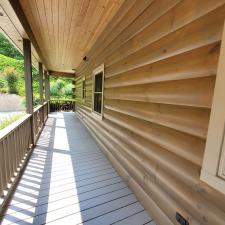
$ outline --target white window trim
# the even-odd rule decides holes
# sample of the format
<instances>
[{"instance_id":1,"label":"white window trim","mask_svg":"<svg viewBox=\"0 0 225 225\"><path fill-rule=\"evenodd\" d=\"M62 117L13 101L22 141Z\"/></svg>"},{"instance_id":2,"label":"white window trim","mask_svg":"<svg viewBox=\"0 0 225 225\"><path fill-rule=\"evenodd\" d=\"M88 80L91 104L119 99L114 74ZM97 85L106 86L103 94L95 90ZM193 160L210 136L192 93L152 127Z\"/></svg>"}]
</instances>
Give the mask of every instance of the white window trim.
<instances>
[{"instance_id":1,"label":"white window trim","mask_svg":"<svg viewBox=\"0 0 225 225\"><path fill-rule=\"evenodd\" d=\"M215 86L211 113L207 138L205 151L201 173L201 180L207 183L211 186L224 194L225 194L225 176L221 174L221 166L225 165L224 155L225 157L225 142L224 138L225 124L225 62L225 29L223 29L223 35L222 39L221 46L219 61Z\"/></svg>"},{"instance_id":2,"label":"white window trim","mask_svg":"<svg viewBox=\"0 0 225 225\"><path fill-rule=\"evenodd\" d=\"M104 64L101 65L95 69L93 71L92 93L92 115L96 117L97 118L102 120L103 119L103 115L104 101ZM102 99L101 110L101 114L95 111L94 110L94 95L95 79L95 75L99 74L101 72L103 73L102 86Z\"/></svg>"}]
</instances>

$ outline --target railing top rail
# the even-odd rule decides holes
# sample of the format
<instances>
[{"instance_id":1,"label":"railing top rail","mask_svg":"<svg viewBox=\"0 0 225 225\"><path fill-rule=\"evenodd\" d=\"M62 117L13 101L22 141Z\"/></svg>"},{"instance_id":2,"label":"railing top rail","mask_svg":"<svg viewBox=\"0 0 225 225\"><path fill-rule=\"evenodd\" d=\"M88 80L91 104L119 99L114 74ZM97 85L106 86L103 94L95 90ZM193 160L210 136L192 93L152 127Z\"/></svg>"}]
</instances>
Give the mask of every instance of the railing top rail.
<instances>
[{"instance_id":1,"label":"railing top rail","mask_svg":"<svg viewBox=\"0 0 225 225\"><path fill-rule=\"evenodd\" d=\"M43 106L44 105L40 105L36 107L35 107L33 112L35 112L42 108Z\"/></svg>"},{"instance_id":2,"label":"railing top rail","mask_svg":"<svg viewBox=\"0 0 225 225\"><path fill-rule=\"evenodd\" d=\"M34 112L38 111L40 109L48 103L46 102L44 102L43 105L40 105L34 108Z\"/></svg>"},{"instance_id":3,"label":"railing top rail","mask_svg":"<svg viewBox=\"0 0 225 225\"><path fill-rule=\"evenodd\" d=\"M52 99L49 101L69 101L74 102L76 100L74 99Z\"/></svg>"},{"instance_id":4,"label":"railing top rail","mask_svg":"<svg viewBox=\"0 0 225 225\"><path fill-rule=\"evenodd\" d=\"M5 128L0 131L0 141L4 138L8 136L10 134L18 127L27 121L32 115L31 114L27 114L23 116L22 117L11 124Z\"/></svg>"}]
</instances>

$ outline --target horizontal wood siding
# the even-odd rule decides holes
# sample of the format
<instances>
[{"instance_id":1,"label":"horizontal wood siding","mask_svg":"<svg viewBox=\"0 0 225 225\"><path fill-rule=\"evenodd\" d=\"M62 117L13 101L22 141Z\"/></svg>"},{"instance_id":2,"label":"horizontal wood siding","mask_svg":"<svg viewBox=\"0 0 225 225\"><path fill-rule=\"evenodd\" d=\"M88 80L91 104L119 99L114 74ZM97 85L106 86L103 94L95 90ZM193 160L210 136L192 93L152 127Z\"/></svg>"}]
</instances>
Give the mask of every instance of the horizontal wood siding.
<instances>
[{"instance_id":1,"label":"horizontal wood siding","mask_svg":"<svg viewBox=\"0 0 225 225\"><path fill-rule=\"evenodd\" d=\"M96 43L87 54L87 61L82 62L78 67L76 81L76 110L80 118L92 133L121 174L151 214L160 225L178 224L175 219L176 212L180 213L193 225L205 224L212 225L224 225L225 217L225 196L210 187L199 179L202 163L215 81L223 27L225 16L225 0L176 0L134 1L129 5L127 0L100 36ZM91 114L92 99L92 71L103 63L105 65L104 109L102 121ZM82 101L82 80L85 76L86 82L86 99Z\"/></svg>"}]
</instances>

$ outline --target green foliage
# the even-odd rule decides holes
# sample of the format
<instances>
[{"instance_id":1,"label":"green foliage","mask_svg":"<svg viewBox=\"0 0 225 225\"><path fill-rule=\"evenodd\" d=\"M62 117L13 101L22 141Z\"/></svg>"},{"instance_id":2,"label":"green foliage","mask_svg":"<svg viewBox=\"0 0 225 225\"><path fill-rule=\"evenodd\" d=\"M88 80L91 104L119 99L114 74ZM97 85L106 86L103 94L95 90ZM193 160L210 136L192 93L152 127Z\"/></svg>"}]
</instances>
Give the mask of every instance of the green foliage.
<instances>
[{"instance_id":1,"label":"green foliage","mask_svg":"<svg viewBox=\"0 0 225 225\"><path fill-rule=\"evenodd\" d=\"M6 80L5 80L4 76L1 75L0 78L0 93L7 93L8 89Z\"/></svg>"},{"instance_id":2,"label":"green foliage","mask_svg":"<svg viewBox=\"0 0 225 225\"><path fill-rule=\"evenodd\" d=\"M59 78L51 77L50 84L50 89L51 97L54 99L63 99L61 98L68 99L72 99L73 92L72 89L73 87L71 79L65 78Z\"/></svg>"},{"instance_id":3,"label":"green foliage","mask_svg":"<svg viewBox=\"0 0 225 225\"><path fill-rule=\"evenodd\" d=\"M39 74L37 70L33 67L32 69L32 73L33 85L33 92L34 94L38 94L39 92Z\"/></svg>"},{"instance_id":4,"label":"green foliage","mask_svg":"<svg viewBox=\"0 0 225 225\"><path fill-rule=\"evenodd\" d=\"M5 80L2 78L0 78L0 89L4 88L5 86Z\"/></svg>"},{"instance_id":5,"label":"green foliage","mask_svg":"<svg viewBox=\"0 0 225 225\"><path fill-rule=\"evenodd\" d=\"M18 75L15 69L11 67L6 67L4 70L5 78L7 83L8 89L8 93L13 94L18 94L18 84L17 86L18 79Z\"/></svg>"},{"instance_id":6,"label":"green foliage","mask_svg":"<svg viewBox=\"0 0 225 225\"><path fill-rule=\"evenodd\" d=\"M0 33L0 54L16 59L23 59L23 57L21 53L14 47L2 33Z\"/></svg>"},{"instance_id":7,"label":"green foliage","mask_svg":"<svg viewBox=\"0 0 225 225\"><path fill-rule=\"evenodd\" d=\"M58 86L56 82L51 82L50 85L50 90L51 96L58 96L59 94L58 90Z\"/></svg>"},{"instance_id":8,"label":"green foliage","mask_svg":"<svg viewBox=\"0 0 225 225\"><path fill-rule=\"evenodd\" d=\"M24 113L20 113L22 114L13 115L6 118L2 121L1 120L0 126L0 130L6 127L20 118L24 115Z\"/></svg>"},{"instance_id":9,"label":"green foliage","mask_svg":"<svg viewBox=\"0 0 225 225\"><path fill-rule=\"evenodd\" d=\"M5 68L9 68L9 67L14 69L16 74L17 74L18 79L17 82L17 92L20 96L24 96L25 94L24 72L24 64L23 60L18 60L14 59L1 55L0 56L0 82L3 83L4 83L5 78L5 74L4 72ZM34 93L38 93L39 91L39 84L38 71L35 69L37 68L32 67L33 88ZM7 81L6 83L6 87L4 86L3 88L0 84L0 93L7 93L9 88L7 86Z\"/></svg>"},{"instance_id":10,"label":"green foliage","mask_svg":"<svg viewBox=\"0 0 225 225\"><path fill-rule=\"evenodd\" d=\"M64 80L62 79L57 79L57 81L56 82L59 89L60 90L62 90L65 86L66 84Z\"/></svg>"},{"instance_id":11,"label":"green foliage","mask_svg":"<svg viewBox=\"0 0 225 225\"><path fill-rule=\"evenodd\" d=\"M67 84L65 88L64 89L64 94L67 96L72 96L73 94L73 89L72 91L73 85L71 84Z\"/></svg>"},{"instance_id":12,"label":"green foliage","mask_svg":"<svg viewBox=\"0 0 225 225\"><path fill-rule=\"evenodd\" d=\"M23 75L24 73L24 64L23 60L19 60L15 59L2 55L0 55L0 71L3 71L5 67L11 67L15 68L15 69L19 74Z\"/></svg>"},{"instance_id":13,"label":"green foliage","mask_svg":"<svg viewBox=\"0 0 225 225\"><path fill-rule=\"evenodd\" d=\"M40 98L39 94L36 94L36 92L33 96L33 104L34 106L38 106L40 103Z\"/></svg>"},{"instance_id":14,"label":"green foliage","mask_svg":"<svg viewBox=\"0 0 225 225\"><path fill-rule=\"evenodd\" d=\"M25 96L24 68L24 64L23 57L13 45L5 38L3 34L0 33L0 93L16 93L21 96ZM71 79L54 77L50 77L51 81L50 90L51 93L54 98L72 98L72 90ZM39 103L39 79L38 72L33 66L32 70L33 88L33 95L34 103L37 104ZM15 71L11 74L6 76L6 73L4 72L5 68L10 68Z\"/></svg>"}]
</instances>

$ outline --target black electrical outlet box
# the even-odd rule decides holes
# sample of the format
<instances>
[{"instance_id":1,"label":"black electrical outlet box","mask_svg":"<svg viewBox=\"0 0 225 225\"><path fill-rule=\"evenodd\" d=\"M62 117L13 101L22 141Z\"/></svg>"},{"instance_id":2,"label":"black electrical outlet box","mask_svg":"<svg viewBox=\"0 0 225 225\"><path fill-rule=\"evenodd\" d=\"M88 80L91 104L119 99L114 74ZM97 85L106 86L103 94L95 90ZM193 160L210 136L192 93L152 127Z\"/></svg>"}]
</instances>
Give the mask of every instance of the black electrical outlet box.
<instances>
[{"instance_id":1,"label":"black electrical outlet box","mask_svg":"<svg viewBox=\"0 0 225 225\"><path fill-rule=\"evenodd\" d=\"M176 219L179 224L184 225L189 225L189 223L182 215L177 212L176 213Z\"/></svg>"}]
</instances>

